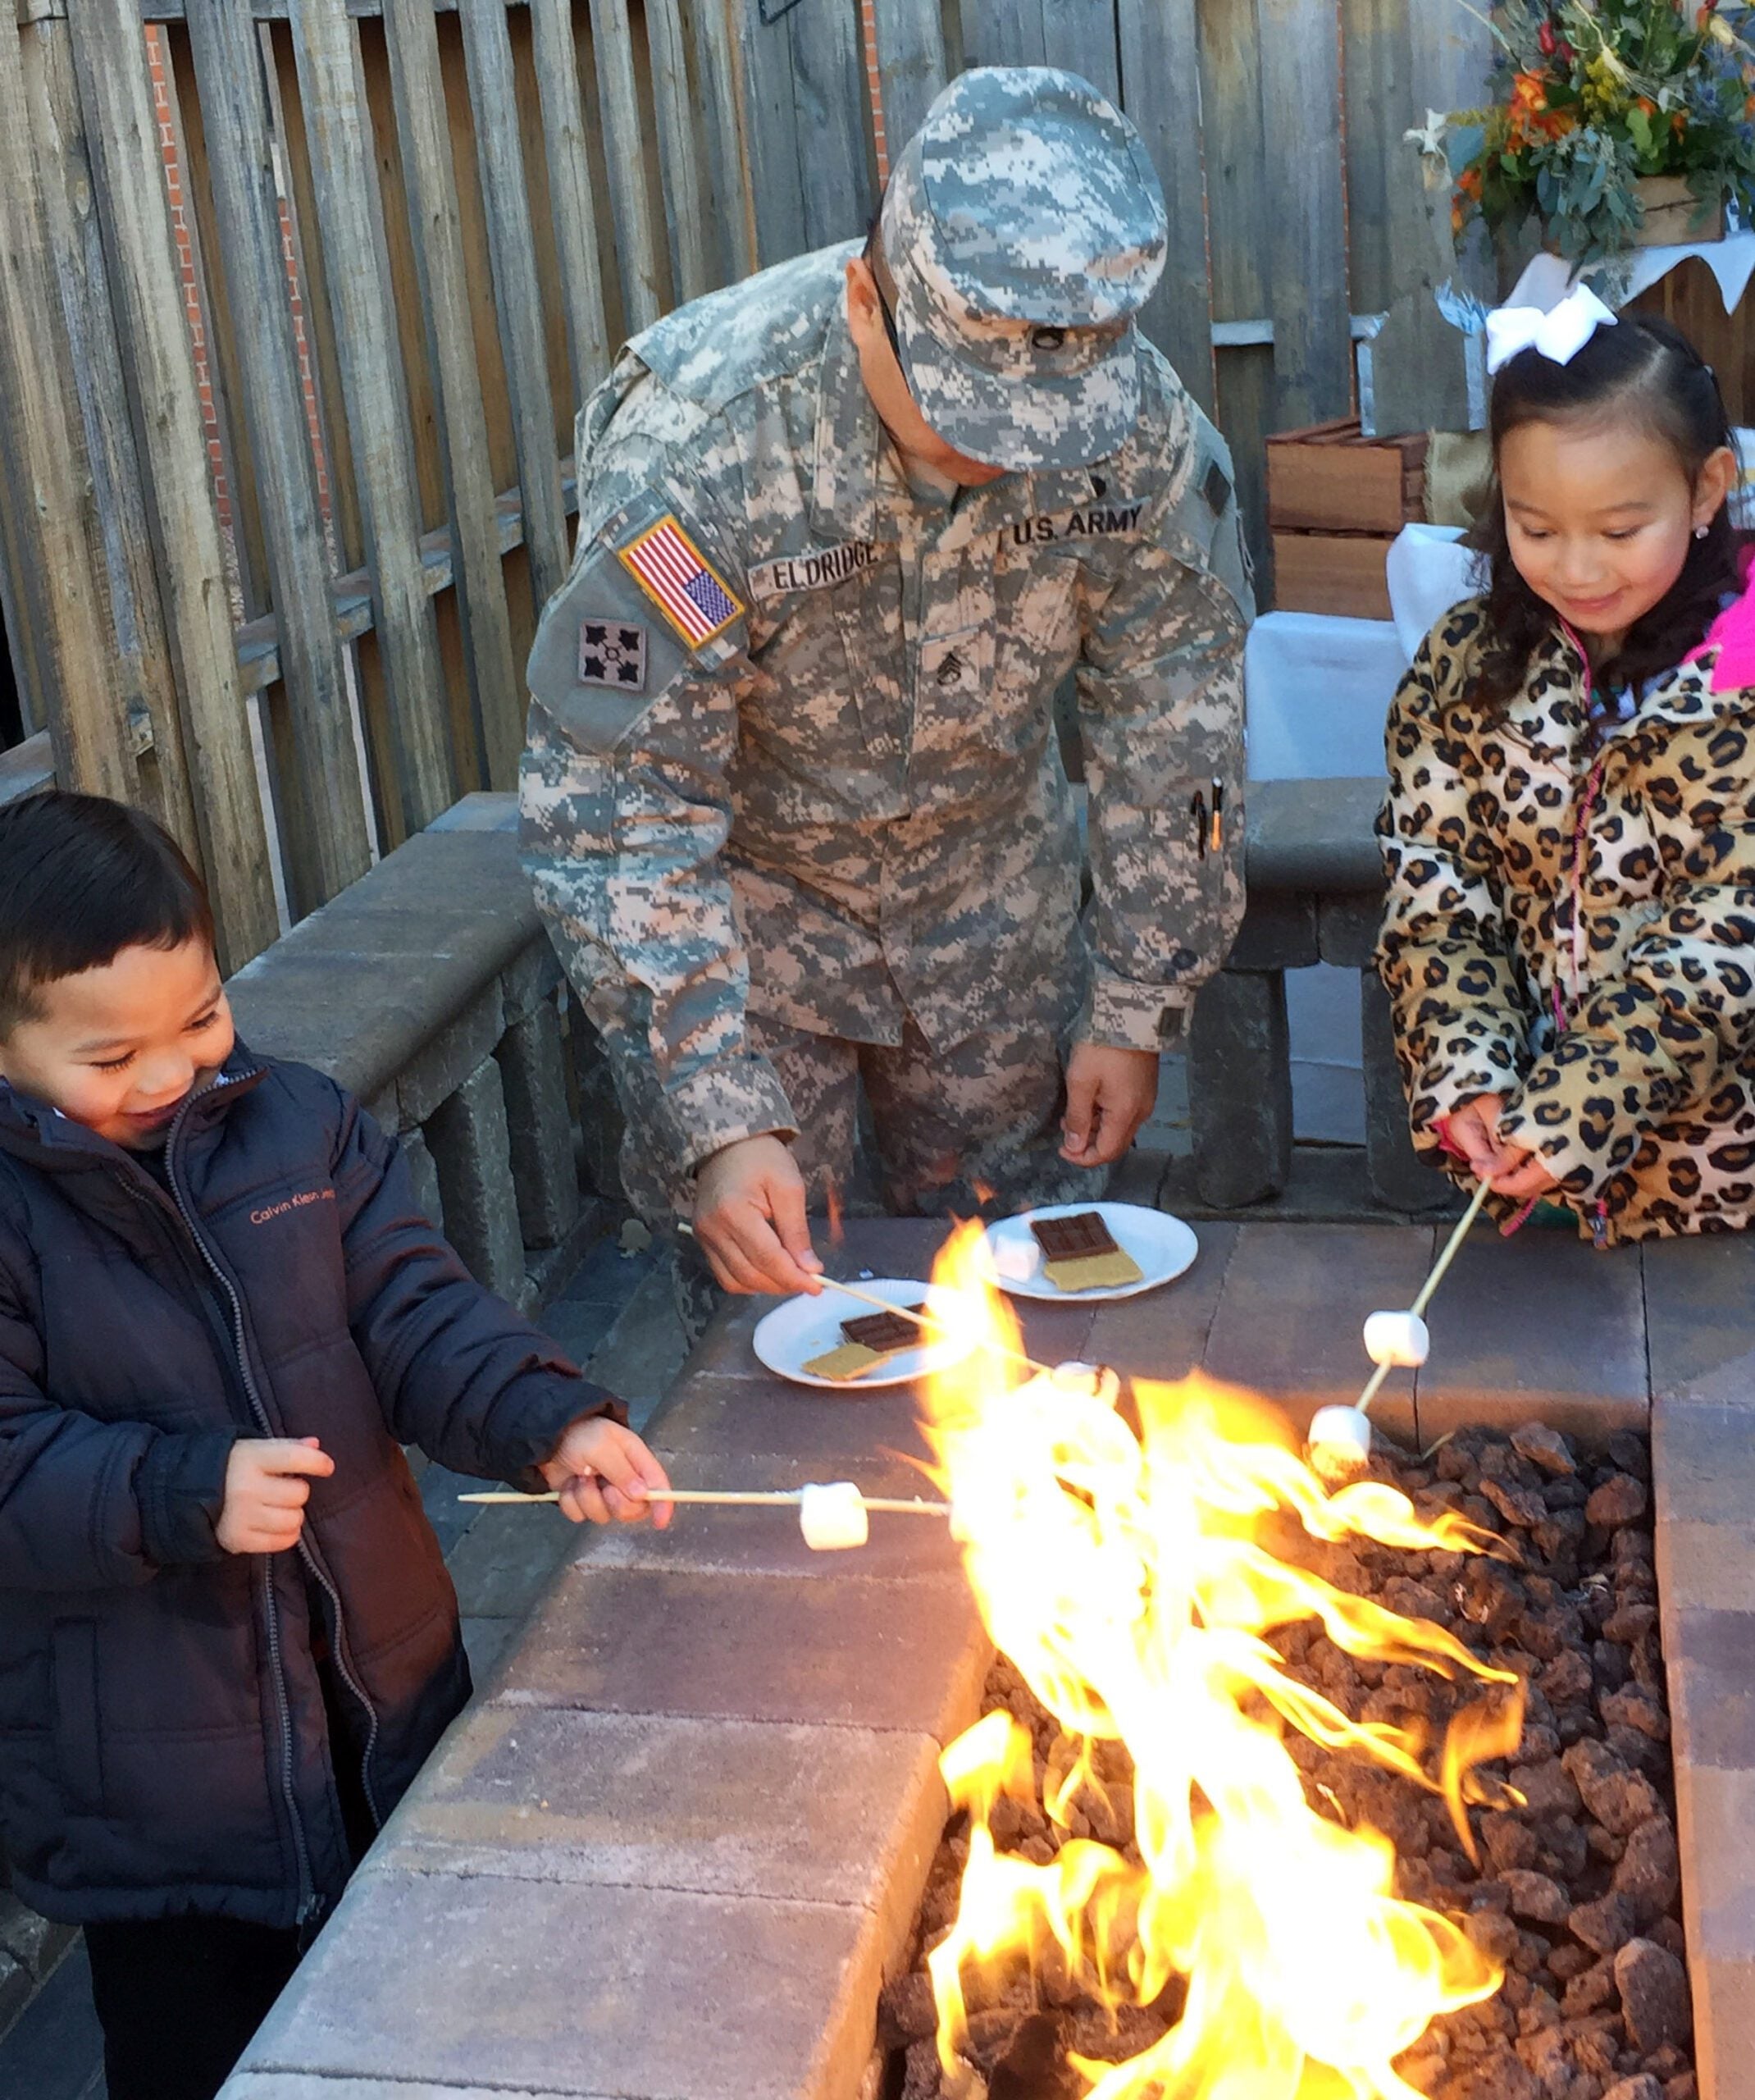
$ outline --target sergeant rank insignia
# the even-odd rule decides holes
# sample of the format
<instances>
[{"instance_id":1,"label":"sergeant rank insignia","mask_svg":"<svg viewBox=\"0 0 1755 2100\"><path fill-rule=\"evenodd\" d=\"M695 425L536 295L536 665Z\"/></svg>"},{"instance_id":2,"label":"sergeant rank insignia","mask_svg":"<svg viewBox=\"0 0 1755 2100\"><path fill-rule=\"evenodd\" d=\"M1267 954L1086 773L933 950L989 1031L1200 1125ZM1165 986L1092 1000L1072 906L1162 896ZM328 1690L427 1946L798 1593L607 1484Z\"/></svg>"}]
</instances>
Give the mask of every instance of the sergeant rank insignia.
<instances>
[{"instance_id":1,"label":"sergeant rank insignia","mask_svg":"<svg viewBox=\"0 0 1755 2100\"><path fill-rule=\"evenodd\" d=\"M646 635L644 627L621 621L586 618L580 624L577 682L581 685L599 686L636 694L644 692L646 675Z\"/></svg>"},{"instance_id":2,"label":"sergeant rank insignia","mask_svg":"<svg viewBox=\"0 0 1755 2100\"><path fill-rule=\"evenodd\" d=\"M666 514L618 551L619 559L690 649L698 650L743 615L745 609L681 529L674 514Z\"/></svg>"}]
</instances>

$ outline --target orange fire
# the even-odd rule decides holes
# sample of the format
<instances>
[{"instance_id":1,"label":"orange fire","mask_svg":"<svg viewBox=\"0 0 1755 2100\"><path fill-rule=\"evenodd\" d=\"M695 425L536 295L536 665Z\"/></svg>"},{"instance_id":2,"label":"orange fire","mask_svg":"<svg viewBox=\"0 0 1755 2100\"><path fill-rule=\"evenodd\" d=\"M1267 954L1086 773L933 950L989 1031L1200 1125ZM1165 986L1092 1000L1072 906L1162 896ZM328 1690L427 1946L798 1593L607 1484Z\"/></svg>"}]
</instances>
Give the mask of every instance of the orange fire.
<instances>
[{"instance_id":1,"label":"orange fire","mask_svg":"<svg viewBox=\"0 0 1755 2100\"><path fill-rule=\"evenodd\" d=\"M1444 1796L1472 1854L1466 1806L1483 1797L1475 1767L1513 1751L1522 1733L1522 1687L1433 1623L1406 1619L1275 1557L1270 1536L1292 1520L1315 1540L1480 1551L1496 1542L1452 1515L1426 1524L1400 1492L1368 1481L1329 1491L1305 1464L1283 1417L1210 1381L1134 1385L1139 1433L1098 1396L1046 1376L1006 1390L1001 1357L979 1349L928 1382L927 1426L974 1589L992 1637L1063 1731L1042 1783L1042 1810L1064 1832L1080 1789L1101 1787L1095 1746L1119 1742L1133 1758L1137 1857L1091 1838L1069 1838L1045 1865L998 1850L989 1823L1002 1796L1034 1804L1039 1790L1029 1732L1005 1711L991 1713L946 1750L941 1764L953 1803L970 1815L969 1851L955 1924L929 1956L947 2093L981 2090L962 2057L970 1982L993 1997L1024 1972L1068 1978L1110 2008L1151 2006L1178 1979L1186 1991L1181 2016L1158 2043L1124 2063L1074 2060L1092 2100L1420 2100L1392 2066L1438 2016L1491 1996L1502 1976L1448 1918L1393 1895L1394 1849L1382 1833L1332 1821L1309 1806L1290 1735L1369 1760ZM1456 1717L1436 1757L1415 1727L1357 1721L1288 1674L1267 1635L1312 1618L1347 1654L1502 1686ZM991 1289L977 1228L955 1235L934 1276L963 1294L985 1341L1019 1346L1011 1307Z\"/></svg>"}]
</instances>

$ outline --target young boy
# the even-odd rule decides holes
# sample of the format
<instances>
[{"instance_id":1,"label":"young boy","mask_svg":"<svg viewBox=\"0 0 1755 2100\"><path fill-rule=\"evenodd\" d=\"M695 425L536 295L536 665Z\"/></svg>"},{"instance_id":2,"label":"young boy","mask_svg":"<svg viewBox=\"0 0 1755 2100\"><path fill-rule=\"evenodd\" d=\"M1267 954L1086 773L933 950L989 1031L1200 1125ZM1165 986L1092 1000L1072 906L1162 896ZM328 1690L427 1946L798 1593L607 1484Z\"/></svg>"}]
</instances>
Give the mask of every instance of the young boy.
<instances>
[{"instance_id":1,"label":"young boy","mask_svg":"<svg viewBox=\"0 0 1755 2100\"><path fill-rule=\"evenodd\" d=\"M372 1838L470 1691L454 1595L400 1446L413 1442L454 1469L559 1492L571 1518L635 1520L669 1483L609 1394L590 1385L534 1330L476 1282L418 1212L398 1150L342 1089L311 1070L253 1055L238 1044L215 962L212 916L199 880L171 840L147 818L111 801L52 793L0 813L0 1834L19 1895L48 1916L85 1926L112 2100L211 2100Z\"/></svg>"}]
</instances>

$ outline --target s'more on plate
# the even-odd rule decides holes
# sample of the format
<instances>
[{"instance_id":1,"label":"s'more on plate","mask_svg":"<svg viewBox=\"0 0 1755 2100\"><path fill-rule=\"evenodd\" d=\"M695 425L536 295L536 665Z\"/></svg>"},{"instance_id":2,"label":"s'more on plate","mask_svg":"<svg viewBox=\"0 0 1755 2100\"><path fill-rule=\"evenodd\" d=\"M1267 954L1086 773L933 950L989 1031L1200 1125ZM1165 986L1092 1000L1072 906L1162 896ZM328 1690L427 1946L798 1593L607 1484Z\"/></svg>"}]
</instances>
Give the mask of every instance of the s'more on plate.
<instances>
[{"instance_id":1,"label":"s'more on plate","mask_svg":"<svg viewBox=\"0 0 1755 2100\"><path fill-rule=\"evenodd\" d=\"M1069 1294L1099 1288L1118 1288L1141 1282L1143 1273L1133 1258L1118 1244L1101 1213L1094 1210L1055 1217L1030 1220L1030 1230L1042 1251L1044 1278L1057 1290Z\"/></svg>"},{"instance_id":2,"label":"s'more on plate","mask_svg":"<svg viewBox=\"0 0 1755 2100\"><path fill-rule=\"evenodd\" d=\"M917 1319L906 1317L909 1310L917 1316L925 1312L924 1303L904 1311L867 1314L841 1322L841 1342L833 1349L805 1363L800 1367L808 1375L840 1382L854 1381L897 1355L920 1348L924 1339Z\"/></svg>"}]
</instances>

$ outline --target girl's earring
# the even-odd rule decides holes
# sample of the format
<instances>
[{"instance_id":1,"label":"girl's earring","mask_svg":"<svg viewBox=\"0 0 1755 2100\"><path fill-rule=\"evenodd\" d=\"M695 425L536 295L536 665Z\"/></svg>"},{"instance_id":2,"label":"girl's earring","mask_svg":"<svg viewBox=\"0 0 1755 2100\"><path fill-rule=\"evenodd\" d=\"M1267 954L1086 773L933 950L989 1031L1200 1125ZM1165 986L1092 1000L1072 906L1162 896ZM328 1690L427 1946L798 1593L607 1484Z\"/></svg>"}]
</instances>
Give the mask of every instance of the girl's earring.
<instances>
[{"instance_id":1,"label":"girl's earring","mask_svg":"<svg viewBox=\"0 0 1755 2100\"><path fill-rule=\"evenodd\" d=\"M1697 541L1704 541L1708 535L1710 527L1706 524L1698 524L1693 529L1693 538Z\"/></svg>"}]
</instances>

